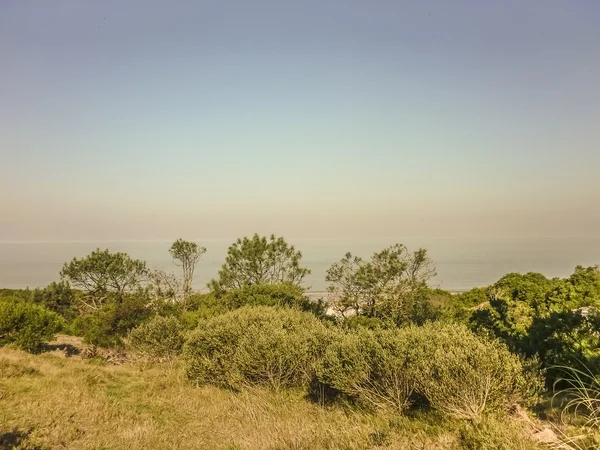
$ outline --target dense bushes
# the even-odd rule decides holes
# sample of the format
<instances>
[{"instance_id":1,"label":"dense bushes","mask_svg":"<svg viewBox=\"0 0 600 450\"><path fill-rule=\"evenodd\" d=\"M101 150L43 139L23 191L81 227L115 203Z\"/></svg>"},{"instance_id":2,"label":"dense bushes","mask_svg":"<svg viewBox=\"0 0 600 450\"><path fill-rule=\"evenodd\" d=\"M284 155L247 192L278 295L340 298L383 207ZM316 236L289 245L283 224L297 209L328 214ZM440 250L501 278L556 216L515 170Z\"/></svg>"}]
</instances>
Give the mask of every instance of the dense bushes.
<instances>
[{"instance_id":1,"label":"dense bushes","mask_svg":"<svg viewBox=\"0 0 600 450\"><path fill-rule=\"evenodd\" d=\"M600 270L596 267L585 267L577 266L573 274L565 279L548 279L539 273L517 274L509 274L503 277L496 283L485 290L489 302L474 311L470 319L470 326L477 332L496 337L506 344L512 352L538 358L546 370L546 385L549 389L556 380L557 374L553 367L560 365L569 365L579 368L586 366L600 375L600 353L598 349L600 342L598 331L600 303Z\"/></svg>"},{"instance_id":2,"label":"dense bushes","mask_svg":"<svg viewBox=\"0 0 600 450\"><path fill-rule=\"evenodd\" d=\"M31 300L35 303L39 304L47 309L55 312L68 320L74 319L77 315L77 311L75 308L78 292L70 287L68 283L63 281L58 283L54 282L42 289L35 289L32 293Z\"/></svg>"},{"instance_id":3,"label":"dense bushes","mask_svg":"<svg viewBox=\"0 0 600 450\"><path fill-rule=\"evenodd\" d=\"M383 330L371 331L363 328L346 334L340 334L327 350L318 370L318 378L321 383L371 406L382 407L390 407L401 412L409 406L414 386L414 378L409 367L409 342L400 330Z\"/></svg>"},{"instance_id":4,"label":"dense bushes","mask_svg":"<svg viewBox=\"0 0 600 450\"><path fill-rule=\"evenodd\" d=\"M121 301L113 300L109 303L105 303L102 307L92 313L77 317L73 322L71 328L74 333L83 337L86 342L95 346L106 347L121 346L123 337L132 329L138 326L147 320L153 315L153 311L148 307L148 299L143 296L135 295L126 295Z\"/></svg>"},{"instance_id":5,"label":"dense bushes","mask_svg":"<svg viewBox=\"0 0 600 450\"><path fill-rule=\"evenodd\" d=\"M242 288L218 293L212 292L204 294L196 294L189 297L188 302L188 310L180 315L185 328L192 329L196 327L199 321L246 306L270 306L289 307L313 313L318 317L325 317L326 306L322 300L315 301L307 297L303 288L289 283L281 284L257 284L246 286Z\"/></svg>"},{"instance_id":6,"label":"dense bushes","mask_svg":"<svg viewBox=\"0 0 600 450\"><path fill-rule=\"evenodd\" d=\"M274 306L291 307L321 315L325 312L323 302L313 301L306 296L303 288L299 286L289 283L282 284L256 284L229 291L220 298L221 303L229 309L235 309L244 306Z\"/></svg>"},{"instance_id":7,"label":"dense bushes","mask_svg":"<svg viewBox=\"0 0 600 450\"><path fill-rule=\"evenodd\" d=\"M401 411L409 406L414 392L424 397L434 409L460 418L475 418L487 410L505 409L518 402L526 402L533 397L528 388L536 378L526 376L519 358L511 353L501 344L479 338L462 326L436 323L390 330L360 330L342 337L329 347L318 370L319 381L371 406L392 407Z\"/></svg>"},{"instance_id":8,"label":"dense bushes","mask_svg":"<svg viewBox=\"0 0 600 450\"><path fill-rule=\"evenodd\" d=\"M291 309L268 307L244 307L234 311L205 320L200 322L197 329L191 334L184 348L189 379L199 384L211 383L224 387L236 389L245 384L258 384L267 385L275 389L307 385L313 376L316 365L331 338L331 331L312 314Z\"/></svg>"},{"instance_id":9,"label":"dense bushes","mask_svg":"<svg viewBox=\"0 0 600 450\"><path fill-rule=\"evenodd\" d=\"M534 397L531 387L539 387L538 379L526 373L519 358L500 343L478 337L461 325L436 323L397 329L330 329L311 314L291 309L271 307L245 307L202 321L189 338L184 350L187 366L187 376L198 384L210 383L223 387L236 389L246 384L262 384L277 389L284 387L306 387L314 376L327 392L339 392L370 407L389 408L402 412L410 406L416 396L426 399L431 407L445 414L463 418L476 418L486 411L505 410L517 403L526 403Z\"/></svg>"},{"instance_id":10,"label":"dense bushes","mask_svg":"<svg viewBox=\"0 0 600 450\"><path fill-rule=\"evenodd\" d=\"M180 321L173 317L165 317L157 316L148 322L144 323L130 331L129 338L131 346L141 354L154 359L171 359L181 353L184 341L183 327Z\"/></svg>"},{"instance_id":11,"label":"dense bushes","mask_svg":"<svg viewBox=\"0 0 600 450\"><path fill-rule=\"evenodd\" d=\"M479 338L462 326L453 324L443 324L436 323L418 327L411 327L400 331L405 335L411 349L411 358L415 375L415 389L425 397L434 409L461 418L475 418L486 410L505 410L517 403L528 403L533 397L540 384L535 375L530 375L525 372L519 358L513 354L503 345L495 341Z\"/></svg>"},{"instance_id":12,"label":"dense bushes","mask_svg":"<svg viewBox=\"0 0 600 450\"><path fill-rule=\"evenodd\" d=\"M39 351L42 347L44 343L50 341L62 326L63 322L60 316L55 313L37 305L15 298L0 298L0 345L11 343L26 351L35 352Z\"/></svg>"}]
</instances>

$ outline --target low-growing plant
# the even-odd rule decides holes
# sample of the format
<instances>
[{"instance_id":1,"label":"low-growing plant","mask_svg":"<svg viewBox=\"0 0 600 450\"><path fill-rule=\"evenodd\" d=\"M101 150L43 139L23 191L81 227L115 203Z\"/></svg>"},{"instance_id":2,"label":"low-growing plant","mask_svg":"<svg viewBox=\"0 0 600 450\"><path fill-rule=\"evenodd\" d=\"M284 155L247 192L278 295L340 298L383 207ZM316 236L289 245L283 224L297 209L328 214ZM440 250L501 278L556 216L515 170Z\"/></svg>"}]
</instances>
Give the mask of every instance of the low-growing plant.
<instances>
[{"instance_id":1,"label":"low-growing plant","mask_svg":"<svg viewBox=\"0 0 600 450\"><path fill-rule=\"evenodd\" d=\"M122 346L122 338L127 335L128 331L138 326L152 316L153 312L148 303L148 299L143 296L133 295L127 295L122 300L114 301L106 304L96 311L92 313L77 317L73 322L71 328L74 333L83 337L85 342L94 346L105 347L117 347Z\"/></svg>"},{"instance_id":2,"label":"low-growing plant","mask_svg":"<svg viewBox=\"0 0 600 450\"><path fill-rule=\"evenodd\" d=\"M54 335L60 330L63 325L63 320L59 315L40 306L17 298L0 298L0 345L13 344L22 349L31 352L36 352L40 351L45 343L53 339Z\"/></svg>"},{"instance_id":3,"label":"low-growing plant","mask_svg":"<svg viewBox=\"0 0 600 450\"><path fill-rule=\"evenodd\" d=\"M180 321L174 317L166 317L156 316L148 322L142 324L129 332L129 337L130 345L141 354L153 359L172 359L181 353L184 341L183 327Z\"/></svg>"},{"instance_id":4,"label":"low-growing plant","mask_svg":"<svg viewBox=\"0 0 600 450\"><path fill-rule=\"evenodd\" d=\"M262 307L244 307L239 309L201 321L197 329L190 334L184 348L188 378L198 384L213 384L223 387L236 389L246 384L267 385L276 390L283 387L298 387L308 385L315 372L316 366L331 338L332 331L312 314L288 308Z\"/></svg>"},{"instance_id":5,"label":"low-growing plant","mask_svg":"<svg viewBox=\"0 0 600 450\"><path fill-rule=\"evenodd\" d=\"M313 301L306 296L304 289L300 286L289 283L283 283L281 284L255 284L228 291L220 298L220 302L227 308L231 310L245 306L268 306L291 307L314 313L318 316L322 316L326 310L323 301Z\"/></svg>"},{"instance_id":6,"label":"low-growing plant","mask_svg":"<svg viewBox=\"0 0 600 450\"><path fill-rule=\"evenodd\" d=\"M509 352L505 345L493 340L489 340L476 336L462 325L433 323L420 327L412 327L402 330L409 342L416 390L426 398L435 410L460 418L475 419L485 411L505 410L519 403L529 403L534 399L536 390L541 389L542 383L541 377L525 373L520 358Z\"/></svg>"},{"instance_id":7,"label":"low-growing plant","mask_svg":"<svg viewBox=\"0 0 600 450\"><path fill-rule=\"evenodd\" d=\"M541 388L541 379L534 371L530 373L524 369L521 360L500 343L478 337L461 325L435 323L422 326L410 326L400 329L359 329L333 342L327 350L317 372L319 380L323 384L369 405L377 407L391 407L400 412L408 408L415 397L424 397L432 408L450 416L473 419L481 415L485 411L505 410L516 403L527 403L534 399L536 391Z\"/></svg>"},{"instance_id":8,"label":"low-growing plant","mask_svg":"<svg viewBox=\"0 0 600 450\"><path fill-rule=\"evenodd\" d=\"M322 383L360 401L364 404L380 408L390 408L402 413L409 406L414 387L409 365L409 342L400 330L381 330L373 331L363 328L347 334L333 342L327 350L317 372L318 379Z\"/></svg>"}]
</instances>

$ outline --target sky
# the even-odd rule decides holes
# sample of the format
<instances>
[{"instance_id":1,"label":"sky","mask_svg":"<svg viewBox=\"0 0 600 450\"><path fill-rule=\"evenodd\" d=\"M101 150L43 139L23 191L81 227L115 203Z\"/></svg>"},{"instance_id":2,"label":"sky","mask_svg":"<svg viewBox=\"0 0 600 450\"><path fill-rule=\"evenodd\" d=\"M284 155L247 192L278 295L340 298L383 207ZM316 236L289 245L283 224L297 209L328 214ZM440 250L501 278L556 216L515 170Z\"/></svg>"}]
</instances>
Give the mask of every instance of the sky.
<instances>
[{"instance_id":1,"label":"sky","mask_svg":"<svg viewBox=\"0 0 600 450\"><path fill-rule=\"evenodd\" d=\"M600 2L593 0L464 1L268 0L241 1L70 0L54 1L2 0L0 10L0 241L208 238L234 237L259 232L295 237L466 236L596 236L600 227Z\"/></svg>"}]
</instances>

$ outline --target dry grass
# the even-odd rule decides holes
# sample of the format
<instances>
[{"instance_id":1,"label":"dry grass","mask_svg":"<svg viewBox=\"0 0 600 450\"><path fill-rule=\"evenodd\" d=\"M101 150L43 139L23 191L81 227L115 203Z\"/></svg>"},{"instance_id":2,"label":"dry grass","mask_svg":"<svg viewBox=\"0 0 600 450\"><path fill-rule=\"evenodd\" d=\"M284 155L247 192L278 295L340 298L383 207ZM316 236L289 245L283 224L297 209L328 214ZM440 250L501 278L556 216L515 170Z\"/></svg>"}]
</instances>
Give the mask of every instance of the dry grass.
<instances>
[{"instance_id":1,"label":"dry grass","mask_svg":"<svg viewBox=\"0 0 600 450\"><path fill-rule=\"evenodd\" d=\"M427 415L417 417L381 416L336 407L324 408L309 402L299 392L285 391L276 394L265 390L247 390L237 394L214 388L194 388L187 383L178 366L140 364L102 365L89 360L70 358L56 352L35 356L6 348L0 350L0 449L18 445L22 448L125 449L305 450L312 449L350 450L367 449L418 449L445 450L465 448L480 449L535 449L535 445L527 440L522 427L513 419L476 425Z\"/></svg>"}]
</instances>

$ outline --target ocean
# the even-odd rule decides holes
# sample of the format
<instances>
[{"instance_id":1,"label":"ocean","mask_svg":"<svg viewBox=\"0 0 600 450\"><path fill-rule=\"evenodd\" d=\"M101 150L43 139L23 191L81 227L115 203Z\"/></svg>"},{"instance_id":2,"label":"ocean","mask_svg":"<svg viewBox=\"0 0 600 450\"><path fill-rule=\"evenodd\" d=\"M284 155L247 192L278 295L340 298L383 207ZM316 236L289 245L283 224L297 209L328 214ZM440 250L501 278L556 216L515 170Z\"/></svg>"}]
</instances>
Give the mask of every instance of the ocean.
<instances>
[{"instance_id":1,"label":"ocean","mask_svg":"<svg viewBox=\"0 0 600 450\"><path fill-rule=\"evenodd\" d=\"M305 280L305 287L312 292L323 292L327 286L325 279L326 271L332 263L342 258L347 251L365 258L393 243L400 242L412 250L422 247L427 249L436 264L437 275L432 281L432 285L445 289L458 292L493 283L508 272L540 272L549 277L568 276L577 264L586 266L600 264L600 238L512 238L492 239L458 238L446 239L440 238L395 240L383 239L287 239L303 252L303 264L313 271ZM82 257L97 248L127 252L131 257L146 260L149 266L177 272L178 268L173 264L168 251L171 241L34 242L6 242L0 242L0 288L31 288L42 287L53 281L58 281L62 265L74 257ZM194 240L208 249L197 267L194 288L202 291L209 280L215 276L224 260L227 248L233 239L198 239Z\"/></svg>"}]
</instances>

